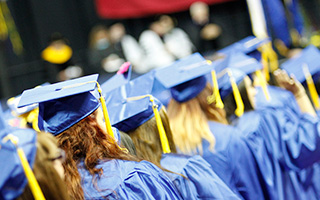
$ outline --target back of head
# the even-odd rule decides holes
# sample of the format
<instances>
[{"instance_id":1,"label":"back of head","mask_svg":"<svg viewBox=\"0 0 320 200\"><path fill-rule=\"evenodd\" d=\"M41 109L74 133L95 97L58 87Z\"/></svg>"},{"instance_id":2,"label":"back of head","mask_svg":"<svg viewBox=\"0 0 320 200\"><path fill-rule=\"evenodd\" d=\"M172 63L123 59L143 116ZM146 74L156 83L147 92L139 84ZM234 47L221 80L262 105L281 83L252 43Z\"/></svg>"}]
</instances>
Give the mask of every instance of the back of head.
<instances>
[{"instance_id":1,"label":"back of head","mask_svg":"<svg viewBox=\"0 0 320 200\"><path fill-rule=\"evenodd\" d=\"M162 155L162 149L161 142L157 126L156 118L154 116L137 128L128 132L128 133L132 140L136 148L137 152L137 156L144 159L154 163L160 166L160 162ZM159 112L163 125L169 144L172 153L176 153L176 148L174 143L172 134L168 118L163 106Z\"/></svg>"},{"instance_id":2,"label":"back of head","mask_svg":"<svg viewBox=\"0 0 320 200\"><path fill-rule=\"evenodd\" d=\"M190 7L189 9L190 13L191 16L194 21L199 24L203 24L202 25L208 22L209 18L209 8L207 4L203 2L194 2Z\"/></svg>"},{"instance_id":3,"label":"back of head","mask_svg":"<svg viewBox=\"0 0 320 200\"><path fill-rule=\"evenodd\" d=\"M57 142L54 137L50 134L41 132L43 133L38 133L37 142L37 150L35 162L33 169L36 178L46 199L50 200L61 199L65 200L69 199L69 195L67 191L65 183L59 175L53 165L53 160L56 156L58 149ZM29 186L27 185L24 190L22 194L18 199L24 200L25 199L33 199L33 196Z\"/></svg>"},{"instance_id":4,"label":"back of head","mask_svg":"<svg viewBox=\"0 0 320 200\"><path fill-rule=\"evenodd\" d=\"M215 121L224 124L228 124L228 122L226 118L226 113L225 109L221 108L218 108L214 105L216 105L216 101L215 101L210 104L208 102L208 97L212 95L212 91L213 91L212 87L208 82L206 86L202 91L196 98L198 101L202 110L205 114L209 121L210 120Z\"/></svg>"},{"instance_id":5,"label":"back of head","mask_svg":"<svg viewBox=\"0 0 320 200\"><path fill-rule=\"evenodd\" d=\"M104 173L101 169L97 169L96 166L101 160L108 159L137 160L134 157L121 150L117 145L115 141L104 131L98 123L96 119L97 110L90 115L57 136L59 145L66 153L66 162L64 163L64 167L66 175L66 182L68 183L67 187L70 192L73 199L84 199L83 192L81 185L81 178L77 168L78 164L83 161L86 168L92 175L101 175Z\"/></svg>"},{"instance_id":6,"label":"back of head","mask_svg":"<svg viewBox=\"0 0 320 200\"><path fill-rule=\"evenodd\" d=\"M202 110L201 102L198 97L189 100L185 102L181 103L173 99L170 102L168 106L168 115L171 125L174 139L175 143L181 152L188 154L202 153L202 140L205 139L210 143L213 149L215 143L215 139L213 135L210 130L208 123L209 118L206 115L206 111ZM206 95L206 89L203 89L198 96L202 96Z\"/></svg>"},{"instance_id":7,"label":"back of head","mask_svg":"<svg viewBox=\"0 0 320 200\"><path fill-rule=\"evenodd\" d=\"M234 115L236 108L237 108L234 95L235 94L231 93L223 99L225 106L226 116L229 121L230 119L230 117ZM247 91L244 81L242 81L238 84L238 88L244 105L244 111L248 111L253 109L253 107L251 103L250 102Z\"/></svg>"}]
</instances>

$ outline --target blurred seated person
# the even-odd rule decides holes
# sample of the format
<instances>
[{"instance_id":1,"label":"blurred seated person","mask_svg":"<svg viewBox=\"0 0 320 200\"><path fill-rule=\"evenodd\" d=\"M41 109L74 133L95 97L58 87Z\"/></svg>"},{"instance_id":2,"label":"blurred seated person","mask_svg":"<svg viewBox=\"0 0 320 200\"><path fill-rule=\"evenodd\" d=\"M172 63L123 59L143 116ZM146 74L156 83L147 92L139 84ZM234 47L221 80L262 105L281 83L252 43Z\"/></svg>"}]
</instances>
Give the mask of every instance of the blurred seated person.
<instances>
[{"instance_id":1,"label":"blurred seated person","mask_svg":"<svg viewBox=\"0 0 320 200\"><path fill-rule=\"evenodd\" d=\"M56 32L51 35L48 46L43 50L41 55L43 59L49 63L49 69L48 67L49 75L54 77L49 77L51 82L61 81L79 77L83 74L83 71L81 67L77 66L73 63L72 58L73 52L71 48L68 44L69 43L67 39L59 33Z\"/></svg>"},{"instance_id":2,"label":"blurred seated person","mask_svg":"<svg viewBox=\"0 0 320 200\"><path fill-rule=\"evenodd\" d=\"M125 28L123 24L118 22L109 27L109 31L104 27L98 27L95 36L91 36L95 42L92 42L90 46L92 52L93 52L99 55L90 55L89 60L91 60L91 63L99 63L105 72L112 73L118 71L120 67L125 61L129 61L133 65L133 69L140 64L143 55L140 46L133 36L127 34Z\"/></svg>"},{"instance_id":3,"label":"blurred seated person","mask_svg":"<svg viewBox=\"0 0 320 200\"><path fill-rule=\"evenodd\" d=\"M102 73L106 71L102 68L103 64L102 60L107 57L110 53L109 50L110 42L109 33L107 27L103 25L100 24L93 27L89 35L88 61L90 68L90 73Z\"/></svg>"},{"instance_id":4,"label":"blurred seated person","mask_svg":"<svg viewBox=\"0 0 320 200\"><path fill-rule=\"evenodd\" d=\"M216 39L220 36L222 31L220 26L211 22L210 21L210 17L209 8L207 4L203 2L195 2L190 6L189 10L191 18L191 20L181 22L181 26L186 32L195 46L197 50L201 53L211 51L217 48L217 43Z\"/></svg>"},{"instance_id":5,"label":"blurred seated person","mask_svg":"<svg viewBox=\"0 0 320 200\"><path fill-rule=\"evenodd\" d=\"M181 29L176 27L175 20L167 15L162 15L158 17L157 16L155 21L150 24L149 30L144 31L141 35L139 40L140 44L143 49L145 53L145 60L144 66L141 67L142 72L146 72L154 68L163 67L169 65L177 59L180 59L189 55L194 51L194 46L186 33Z\"/></svg>"}]
</instances>

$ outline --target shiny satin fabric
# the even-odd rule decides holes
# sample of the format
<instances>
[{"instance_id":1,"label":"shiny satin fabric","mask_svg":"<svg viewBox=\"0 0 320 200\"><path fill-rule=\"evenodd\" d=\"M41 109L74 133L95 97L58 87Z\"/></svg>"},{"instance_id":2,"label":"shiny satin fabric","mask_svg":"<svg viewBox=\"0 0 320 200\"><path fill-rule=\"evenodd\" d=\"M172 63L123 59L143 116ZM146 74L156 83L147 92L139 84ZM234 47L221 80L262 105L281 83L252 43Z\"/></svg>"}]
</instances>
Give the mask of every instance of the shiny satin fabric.
<instances>
[{"instance_id":1,"label":"shiny satin fabric","mask_svg":"<svg viewBox=\"0 0 320 200\"><path fill-rule=\"evenodd\" d=\"M228 200L239 199L214 172L209 164L200 156L188 156L180 154L163 154L160 162L161 166L175 173L166 172L167 174L173 182L179 191L183 199L191 199L195 200L200 199L204 199L217 200L224 199Z\"/></svg>"},{"instance_id":2,"label":"shiny satin fabric","mask_svg":"<svg viewBox=\"0 0 320 200\"><path fill-rule=\"evenodd\" d=\"M257 95L256 93L255 100L255 106L257 110L270 107L277 108L288 108L292 110L296 115L300 115L301 113L300 109L296 101L294 96L291 92L286 90L279 87L268 85L267 87L270 97L270 101L267 101L265 97L263 92L262 87L256 87Z\"/></svg>"},{"instance_id":3,"label":"shiny satin fabric","mask_svg":"<svg viewBox=\"0 0 320 200\"><path fill-rule=\"evenodd\" d=\"M39 104L39 110L38 123L39 129L47 132L51 133L56 136L58 135L72 126L88 116L96 110L100 106L100 102L89 92L86 92L70 96L43 102Z\"/></svg>"},{"instance_id":4,"label":"shiny satin fabric","mask_svg":"<svg viewBox=\"0 0 320 200\"><path fill-rule=\"evenodd\" d=\"M211 131L214 135L216 139L216 144L214 149L210 149L209 143L204 139L202 145L203 150L202 157L209 163L213 170L226 185L241 199L248 199L246 200L255 199L265 199L263 192L260 186L260 180L257 174L258 174L254 160L250 151L246 145L239 136L240 134L231 126L221 124L215 122L209 121L209 126Z\"/></svg>"},{"instance_id":5,"label":"shiny satin fabric","mask_svg":"<svg viewBox=\"0 0 320 200\"><path fill-rule=\"evenodd\" d=\"M131 200L152 199L156 200L169 199L177 200L182 199L179 193L169 178L158 168L154 165L146 161L139 162L113 159L101 162L95 167L104 169L101 177L92 176L84 167L83 162L78 165L78 170L81 176L81 181L84 192L85 199L126 199Z\"/></svg>"},{"instance_id":6,"label":"shiny satin fabric","mask_svg":"<svg viewBox=\"0 0 320 200\"><path fill-rule=\"evenodd\" d=\"M288 108L292 110L297 116L301 115L300 109L292 93L288 91L278 87L272 86L268 86L268 90L271 97L271 101L266 101L263 97L262 89L257 87L258 91L255 99L256 101L256 109L267 107L273 107L281 109L282 108ZM295 178L292 180L299 180L295 182L298 183L301 190L309 199L320 199L320 163L316 163L311 166L296 172L290 172L292 178ZM296 185L298 184L293 184Z\"/></svg>"},{"instance_id":7,"label":"shiny satin fabric","mask_svg":"<svg viewBox=\"0 0 320 200\"><path fill-rule=\"evenodd\" d=\"M270 199L319 199L319 193L317 189L319 180L313 176L319 177L314 173L320 170L317 163L310 167L317 159L318 151L316 147L317 139L314 137L317 132L315 126L316 123L308 115L302 115L297 104L292 94L279 88L269 86L269 91L271 98L270 102L263 101L263 95L262 90L258 88L258 92L256 96L256 106L258 111L247 112L237 121L237 128L241 129L248 145L254 154L266 185L267 191L272 194L276 194ZM315 131L308 131L309 127L313 127Z\"/></svg>"}]
</instances>

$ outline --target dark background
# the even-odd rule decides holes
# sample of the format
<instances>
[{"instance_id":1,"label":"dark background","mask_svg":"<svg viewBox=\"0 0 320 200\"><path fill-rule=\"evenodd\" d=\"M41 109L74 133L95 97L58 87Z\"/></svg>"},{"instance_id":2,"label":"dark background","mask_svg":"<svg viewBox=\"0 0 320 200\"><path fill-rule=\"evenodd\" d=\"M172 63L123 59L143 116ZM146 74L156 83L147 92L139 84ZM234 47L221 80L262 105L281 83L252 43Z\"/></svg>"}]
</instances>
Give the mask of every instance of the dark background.
<instances>
[{"instance_id":1,"label":"dark background","mask_svg":"<svg viewBox=\"0 0 320 200\"><path fill-rule=\"evenodd\" d=\"M91 29L94 25L101 24L110 25L115 20L109 19L100 19L97 15L95 9L94 1L90 0L9 0L7 3L15 22L23 43L24 50L21 55L15 55L9 40L4 41L0 41L0 99L4 100L21 93L25 89L31 88L50 80L50 73L47 71L45 63L40 59L41 51L46 47L49 36L55 32L61 32L69 41L74 53L73 56L74 62L83 67L86 74L94 73L87 64L87 56L88 36ZM249 35L252 35L249 16L245 0L236 0L234 1L210 6L210 11L213 22L218 24L222 27L223 32L219 39L219 48L226 46ZM129 19L123 19L122 21L125 25L129 34L137 38L143 30L147 29L147 24L154 16L150 16L145 18ZM188 11L171 14L179 21L187 20L189 16Z\"/></svg>"}]
</instances>

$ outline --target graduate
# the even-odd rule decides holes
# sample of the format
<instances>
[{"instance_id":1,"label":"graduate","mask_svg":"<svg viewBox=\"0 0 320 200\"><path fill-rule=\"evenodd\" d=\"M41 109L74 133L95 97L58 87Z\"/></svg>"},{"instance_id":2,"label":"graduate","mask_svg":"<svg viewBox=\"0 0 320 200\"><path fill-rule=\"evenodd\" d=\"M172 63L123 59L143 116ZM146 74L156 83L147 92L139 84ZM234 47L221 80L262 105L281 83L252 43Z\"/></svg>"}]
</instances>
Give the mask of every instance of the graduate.
<instances>
[{"instance_id":1,"label":"graduate","mask_svg":"<svg viewBox=\"0 0 320 200\"><path fill-rule=\"evenodd\" d=\"M0 143L1 147L0 152L0 160L2 164L0 166L1 173L0 178L0 199L4 199L8 200L15 199L33 199L38 200L49 199L47 200L61 199L68 200L69 198L64 181L63 182L64 176L62 164L63 152L58 147L55 138L51 135L44 133L37 133L31 129L19 129L11 127L6 123L0 105Z\"/></svg>"},{"instance_id":2,"label":"graduate","mask_svg":"<svg viewBox=\"0 0 320 200\"><path fill-rule=\"evenodd\" d=\"M127 133L132 139L136 147L138 156L144 159L151 161L167 170L167 173L179 191L183 199L239 199L220 179L212 170L209 164L199 156L189 156L181 154L177 154L176 148L173 140L169 122L164 106L155 98L150 94L152 90L154 79L153 73L148 73L137 78L131 81L127 84L111 92L106 98L107 106L110 110L110 114L111 124L120 130Z\"/></svg>"},{"instance_id":3,"label":"graduate","mask_svg":"<svg viewBox=\"0 0 320 200\"><path fill-rule=\"evenodd\" d=\"M316 139L304 139L309 137L314 138L313 134L317 132L309 133L305 131L313 126L316 130L316 123L311 117L302 115L297 118L294 106L288 106L290 109L281 109L276 106L260 106L259 110L248 112L250 109L255 107L253 99L256 94L249 91L252 86L251 80L246 76L254 71L247 71L247 66L243 66L241 72L239 69L231 68L233 78L239 89L241 103L239 103L233 90L234 86L230 83L230 77L226 75L219 79L220 90L225 103L230 106L238 109L242 103L242 111L247 111L243 114L237 116L233 115L233 122L237 128L241 129L247 143L253 151L259 167L269 191L275 193L274 198L279 199L304 199L307 197L316 199L313 189L304 187L300 181L298 174L292 171L307 167L317 161L317 150L312 146L316 145ZM227 66L232 66L232 63Z\"/></svg>"},{"instance_id":4,"label":"graduate","mask_svg":"<svg viewBox=\"0 0 320 200\"><path fill-rule=\"evenodd\" d=\"M167 88L171 90L172 98L168 106L168 115L172 130L174 140L178 152L191 155L201 155L211 166L214 171L225 182L228 187L242 199L264 199L265 197L259 181L259 177L254 160L250 151L244 142L240 137L241 134L231 126L229 126L218 94L212 95L213 89L206 78L205 75L217 67L220 62L215 62L212 67L200 54L197 53L175 62L173 65L160 69L156 73L156 78Z\"/></svg>"},{"instance_id":5,"label":"graduate","mask_svg":"<svg viewBox=\"0 0 320 200\"><path fill-rule=\"evenodd\" d=\"M320 73L318 60L320 59L320 52L315 46L311 45L301 51L297 56L286 61L286 62L282 63L281 68L285 71L292 76L305 87L307 92L309 95L316 112L319 117L320 111L320 106L318 93L316 88L315 83L317 83L319 79ZM305 104L304 106L300 109L305 109ZM305 92L301 94L306 94ZM302 96L305 97L307 96Z\"/></svg>"},{"instance_id":6,"label":"graduate","mask_svg":"<svg viewBox=\"0 0 320 200\"><path fill-rule=\"evenodd\" d=\"M267 101L261 87L256 87L257 91L255 98L255 110L264 109L270 107L277 109L290 109L295 113L293 114L297 116L301 115L301 111L297 102L294 95L289 91L279 87L275 86L268 85L268 90L271 100ZM316 163L310 167L297 171L297 176L296 176L299 183L299 187L306 193L309 199L319 199L319 180L320 168L319 164ZM294 173L293 171L289 173ZM289 189L292 190L292 188ZM276 72L279 73L281 72Z\"/></svg>"},{"instance_id":7,"label":"graduate","mask_svg":"<svg viewBox=\"0 0 320 200\"><path fill-rule=\"evenodd\" d=\"M98 74L88 76L51 85L24 91L19 106L23 106L38 102L39 104L39 115L38 122L39 128L54 135L58 140L59 145L66 153L66 162L64 162L64 166L67 188L72 199L101 199L105 198L114 199L181 199L180 195L171 181L158 167L146 161L142 161L129 154L126 149L119 147L115 140L114 135L109 120L104 100L101 94L101 89L97 83ZM97 88L100 94L100 101L94 96L93 91ZM102 104L103 112L99 108Z\"/></svg>"}]
</instances>

